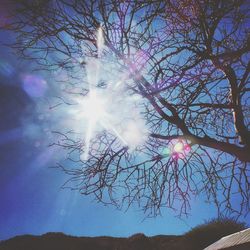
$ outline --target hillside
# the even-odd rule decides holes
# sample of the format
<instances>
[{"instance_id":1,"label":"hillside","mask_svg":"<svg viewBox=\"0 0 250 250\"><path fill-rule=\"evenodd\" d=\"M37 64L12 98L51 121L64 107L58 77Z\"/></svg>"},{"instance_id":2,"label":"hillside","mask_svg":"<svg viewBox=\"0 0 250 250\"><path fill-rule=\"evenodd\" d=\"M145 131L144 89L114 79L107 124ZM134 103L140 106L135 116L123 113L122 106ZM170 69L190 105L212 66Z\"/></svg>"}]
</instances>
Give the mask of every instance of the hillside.
<instances>
[{"instance_id":1,"label":"hillside","mask_svg":"<svg viewBox=\"0 0 250 250\"><path fill-rule=\"evenodd\" d=\"M183 236L161 236L147 237L142 234L137 234L127 238L101 237L74 237L70 236L60 233L48 233L40 236L24 235L15 237L5 241L0 242L0 250L26 250L30 249L35 250L100 250L148 250L177 249L181 248L175 248L176 243L182 241Z\"/></svg>"},{"instance_id":2,"label":"hillside","mask_svg":"<svg viewBox=\"0 0 250 250\"><path fill-rule=\"evenodd\" d=\"M49 233L39 236L27 235L19 236L6 240L0 242L0 250L201 250L225 236L242 230L246 228L246 224L237 222L233 220L224 218L225 219L218 219L212 220L204 224L199 225L182 236L168 235L160 235L149 237L139 233L127 238L120 238L101 236L103 237L75 237L63 234L64 233Z\"/></svg>"}]
</instances>

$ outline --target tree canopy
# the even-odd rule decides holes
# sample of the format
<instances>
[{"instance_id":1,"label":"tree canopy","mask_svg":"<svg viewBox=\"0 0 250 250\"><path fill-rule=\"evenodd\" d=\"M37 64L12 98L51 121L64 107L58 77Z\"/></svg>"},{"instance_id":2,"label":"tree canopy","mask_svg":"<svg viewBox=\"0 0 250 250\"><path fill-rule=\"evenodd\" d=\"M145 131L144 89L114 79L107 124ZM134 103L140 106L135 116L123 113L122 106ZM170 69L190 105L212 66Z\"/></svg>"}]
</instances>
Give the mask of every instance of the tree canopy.
<instances>
[{"instance_id":1,"label":"tree canopy","mask_svg":"<svg viewBox=\"0 0 250 250\"><path fill-rule=\"evenodd\" d=\"M148 215L158 215L162 207L175 208L182 215L189 211L191 198L200 194L206 194L207 199L217 205L219 213L229 213L245 214L249 212L250 183L249 176L250 148L249 97L250 48L249 25L249 0L225 0L141 1L84 0L72 1L65 0L29 1L16 0L13 9L13 17L5 28L16 34L16 42L11 45L21 57L36 61L38 69L54 72L60 70L67 73L65 93L84 100L90 94L90 82L95 85L97 100L101 101L102 93L111 98L109 113L123 113L123 119L114 120L100 129L90 138L88 143L71 127L54 131L56 138L52 144L60 146L66 150L69 163L58 163L58 167L70 175L70 187L75 188L85 195L93 194L97 200L109 204L129 206L133 203L138 203ZM90 108L90 112L84 111L88 119L98 119L103 113L103 103L99 103L98 110L90 107L98 103L89 101L86 105ZM120 80L123 87L116 91L112 86L112 76L115 82ZM75 105L62 97L59 104L65 106ZM121 132L129 128L129 136L119 136ZM118 125L118 133L112 126L117 123L123 123ZM126 100L135 97L132 102ZM113 110L114 104L119 110ZM135 124L126 120L135 120ZM80 157L84 153L86 157Z\"/></svg>"}]
</instances>

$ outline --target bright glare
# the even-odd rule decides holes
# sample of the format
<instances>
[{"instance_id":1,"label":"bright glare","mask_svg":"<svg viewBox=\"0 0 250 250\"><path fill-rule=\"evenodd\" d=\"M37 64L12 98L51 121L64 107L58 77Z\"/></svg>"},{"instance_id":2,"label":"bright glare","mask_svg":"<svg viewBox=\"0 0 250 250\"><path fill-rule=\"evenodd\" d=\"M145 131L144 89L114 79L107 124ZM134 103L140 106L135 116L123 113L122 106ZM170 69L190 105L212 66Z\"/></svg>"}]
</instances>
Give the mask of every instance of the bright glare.
<instances>
[{"instance_id":1,"label":"bright glare","mask_svg":"<svg viewBox=\"0 0 250 250\"><path fill-rule=\"evenodd\" d=\"M97 90L90 90L87 96L80 102L80 106L79 109L81 110L79 114L77 114L81 116L80 119L85 119L87 124L87 126L85 136L85 148L84 153L80 156L81 160L87 160L90 147L90 142L94 133L98 123L104 123L107 118L107 114L106 109L107 101L103 96L99 94L99 96L96 91Z\"/></svg>"},{"instance_id":2,"label":"bright glare","mask_svg":"<svg viewBox=\"0 0 250 250\"><path fill-rule=\"evenodd\" d=\"M101 132L105 131L109 134L117 138L117 142L116 146L126 146L130 150L134 150L141 145L147 140L148 132L145 120L141 113L141 105L143 101L139 95L132 95L127 85L129 81L131 73L125 70L117 63L110 53L106 53L105 41L103 34L101 27L97 32L98 57L94 57L86 58L86 66L82 76L85 77L82 84L75 85L68 91L63 90L62 99L71 104L58 106L64 109L58 114L57 124L67 131L73 131L74 138L81 139L80 158L83 161L89 160L90 150L96 146L96 135ZM86 95L82 95L82 89L89 91ZM85 84L87 81L87 87Z\"/></svg>"},{"instance_id":3,"label":"bright glare","mask_svg":"<svg viewBox=\"0 0 250 250\"><path fill-rule=\"evenodd\" d=\"M122 133L123 140L125 141L128 146L129 144L131 149L132 149L138 145L141 145L145 140L145 139L143 135L143 126L142 122L138 120L136 124L134 121L132 121L128 123L126 128L124 132L125 133Z\"/></svg>"},{"instance_id":4,"label":"bright glare","mask_svg":"<svg viewBox=\"0 0 250 250\"><path fill-rule=\"evenodd\" d=\"M145 122L140 115L139 109L137 104L139 100L128 96L123 88L118 88L115 84L114 86L110 86L104 89L92 88L86 96L75 99L77 104L70 107L72 118L77 121L74 125L74 131L78 131L84 135L84 145L80 159L83 161L87 160L89 156L89 151L91 147L91 140L95 138L96 133L105 130L114 135L123 145L128 146L130 150L134 150L138 146L143 144L147 138L147 134L148 134ZM82 128L82 132L78 130Z\"/></svg>"},{"instance_id":5,"label":"bright glare","mask_svg":"<svg viewBox=\"0 0 250 250\"><path fill-rule=\"evenodd\" d=\"M174 151L177 153L182 153L184 149L184 147L183 143L179 142L177 142L174 147Z\"/></svg>"},{"instance_id":6,"label":"bright glare","mask_svg":"<svg viewBox=\"0 0 250 250\"><path fill-rule=\"evenodd\" d=\"M95 90L91 90L88 95L88 96L84 98L82 105L83 105L82 110L83 108L82 116L89 120L93 122L97 122L99 120L104 119L106 115L105 106L105 105L107 101L101 95L97 95L97 93Z\"/></svg>"}]
</instances>

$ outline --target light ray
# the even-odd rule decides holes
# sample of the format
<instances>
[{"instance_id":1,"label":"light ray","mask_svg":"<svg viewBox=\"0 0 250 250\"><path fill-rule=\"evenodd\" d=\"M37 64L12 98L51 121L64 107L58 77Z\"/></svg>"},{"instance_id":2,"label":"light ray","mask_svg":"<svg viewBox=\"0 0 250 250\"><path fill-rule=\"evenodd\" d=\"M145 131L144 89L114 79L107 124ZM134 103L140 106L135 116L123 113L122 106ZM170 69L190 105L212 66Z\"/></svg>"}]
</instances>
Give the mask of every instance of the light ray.
<instances>
[{"instance_id":1,"label":"light ray","mask_svg":"<svg viewBox=\"0 0 250 250\"><path fill-rule=\"evenodd\" d=\"M87 131L86 133L85 146L86 148L83 155L83 159L84 161L88 159L90 146L90 142L92 137L93 129L93 121L89 120L88 123Z\"/></svg>"},{"instance_id":2,"label":"light ray","mask_svg":"<svg viewBox=\"0 0 250 250\"><path fill-rule=\"evenodd\" d=\"M104 121L99 122L103 125L102 126L108 130L110 130L114 132L115 136L116 136L120 139L123 144L128 145L128 143L126 141L121 135L115 128L116 127L106 124L106 122Z\"/></svg>"},{"instance_id":3,"label":"light ray","mask_svg":"<svg viewBox=\"0 0 250 250\"><path fill-rule=\"evenodd\" d=\"M103 34L102 27L99 27L97 33L97 41L98 53L98 57L99 59L102 55L103 50L104 46L104 39Z\"/></svg>"}]
</instances>

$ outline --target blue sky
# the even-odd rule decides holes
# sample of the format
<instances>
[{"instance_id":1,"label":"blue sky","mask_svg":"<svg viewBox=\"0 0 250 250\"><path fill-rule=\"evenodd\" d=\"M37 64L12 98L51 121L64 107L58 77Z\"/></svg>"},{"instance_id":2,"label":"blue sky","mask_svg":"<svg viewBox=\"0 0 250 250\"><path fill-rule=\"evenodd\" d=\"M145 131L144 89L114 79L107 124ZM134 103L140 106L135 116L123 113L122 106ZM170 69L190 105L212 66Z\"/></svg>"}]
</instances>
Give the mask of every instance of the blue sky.
<instances>
[{"instance_id":1,"label":"blue sky","mask_svg":"<svg viewBox=\"0 0 250 250\"><path fill-rule=\"evenodd\" d=\"M48 232L62 232L73 235L82 236L98 236L102 235L119 236L128 236L140 232L147 235L168 234L182 234L198 224L216 216L216 210L214 206L204 202L204 198L201 196L191 202L192 209L189 217L181 219L177 218L175 213L167 209L163 210L162 216L154 218L144 218L144 214L135 207L131 207L127 212L117 210L113 207L94 202L92 197L81 196L78 192L60 188L67 178L63 173L50 167L55 165L59 154L46 144L46 134L37 118L31 124L30 111L35 107L37 99L46 98L46 91L41 88L38 94L29 92L23 83L25 76L35 76L39 79L49 80L45 74L32 72L31 64L23 61L11 54L11 50L1 46L0 51L1 58L0 71L0 167L0 240L23 234L40 234ZM27 126L37 124L33 129L36 137L26 135ZM8 42L13 40L8 34L0 33L0 40ZM29 95L33 93L33 98ZM41 132L36 133L37 129Z\"/></svg>"},{"instance_id":2,"label":"blue sky","mask_svg":"<svg viewBox=\"0 0 250 250\"><path fill-rule=\"evenodd\" d=\"M54 169L50 169L47 164L41 164L40 158L42 153L23 140L25 138L20 138L1 146L1 186L0 195L1 199L0 214L0 238L3 239L16 235L25 234L40 234L51 231L62 232L73 235L77 235L96 236L100 235L123 236L128 236L141 231L147 235L166 234L180 234L188 230L192 227L216 215L215 210L210 205L205 206L202 200L198 200L192 202L192 214L189 218L181 220L177 218L168 210L164 211L162 217L144 219L143 213L136 208L131 208L126 212L117 210L113 207L108 206L104 206L93 201L91 197L82 196L78 193L70 190L60 189L61 184L65 181L65 176ZM49 154L48 150L45 155Z\"/></svg>"}]
</instances>

